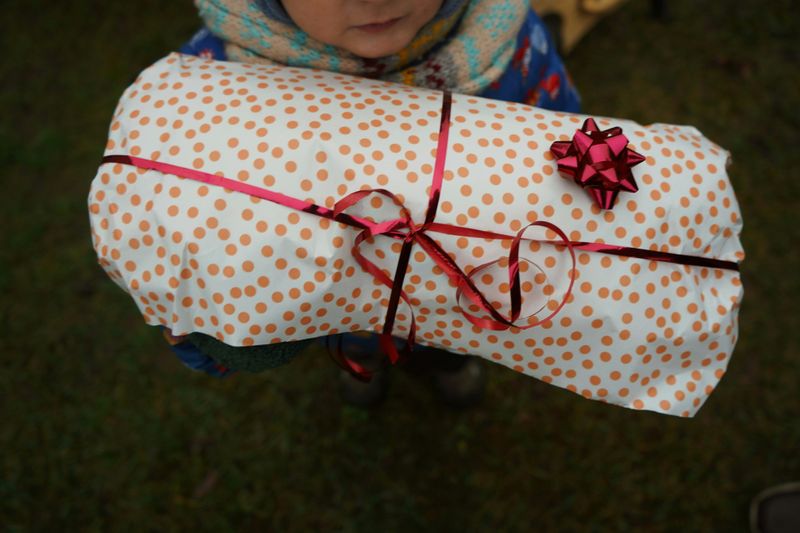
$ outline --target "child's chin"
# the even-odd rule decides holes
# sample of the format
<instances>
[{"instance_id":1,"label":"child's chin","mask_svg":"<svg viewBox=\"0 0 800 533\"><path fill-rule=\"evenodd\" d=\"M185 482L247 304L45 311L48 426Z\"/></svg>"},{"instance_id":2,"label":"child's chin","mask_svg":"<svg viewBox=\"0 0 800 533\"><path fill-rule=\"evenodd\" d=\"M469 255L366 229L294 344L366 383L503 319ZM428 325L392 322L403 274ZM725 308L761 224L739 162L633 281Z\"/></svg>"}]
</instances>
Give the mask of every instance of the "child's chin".
<instances>
[{"instance_id":1,"label":"child's chin","mask_svg":"<svg viewBox=\"0 0 800 533\"><path fill-rule=\"evenodd\" d=\"M391 55L396 52L390 51L385 53L383 52L376 52L356 53L354 54L364 59L377 59Z\"/></svg>"},{"instance_id":2,"label":"child's chin","mask_svg":"<svg viewBox=\"0 0 800 533\"><path fill-rule=\"evenodd\" d=\"M356 45L348 48L348 51L357 56L367 59L375 59L392 55L401 51L405 46L404 44L386 43L376 43L365 43Z\"/></svg>"}]
</instances>

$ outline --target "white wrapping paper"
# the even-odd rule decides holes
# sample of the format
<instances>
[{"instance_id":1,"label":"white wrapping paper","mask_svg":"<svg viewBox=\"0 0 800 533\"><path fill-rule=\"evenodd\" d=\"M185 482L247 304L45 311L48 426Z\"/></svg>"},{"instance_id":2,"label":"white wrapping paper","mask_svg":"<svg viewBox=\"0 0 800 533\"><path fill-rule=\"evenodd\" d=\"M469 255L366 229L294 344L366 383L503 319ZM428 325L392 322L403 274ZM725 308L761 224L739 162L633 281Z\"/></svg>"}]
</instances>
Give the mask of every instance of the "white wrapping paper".
<instances>
[{"instance_id":1,"label":"white wrapping paper","mask_svg":"<svg viewBox=\"0 0 800 533\"><path fill-rule=\"evenodd\" d=\"M168 326L177 335L200 331L235 346L282 342L352 330L381 330L390 290L365 274L350 253L356 229L221 187L122 164L103 164L92 184L89 200L93 240L102 267L134 299L148 324ZM416 222L424 220L436 148L442 97L439 92L312 70L220 62L173 54L146 69L122 97L111 125L106 154L130 155L212 173L332 208L336 200L358 189L385 188L399 194ZM695 267L578 251L573 294L555 319L527 330L489 331L472 326L461 314L452 284L418 246L413 252L404 287L414 306L419 342L482 357L590 398L633 408L692 417L723 375L736 339L742 288L737 271ZM734 261L742 260L740 210L725 171L728 154L691 127L657 124L645 126L621 119L598 119L601 128L621 125L633 148L648 159L633 170L640 189L636 194L621 193L613 210L600 212L585 191L558 174L549 147L553 140L569 140L586 117L454 94L445 176L436 222L508 234L537 219L557 224L574 241L598 242ZM554 246L532 242L522 247L524 314L555 307L567 288L570 254ZM508 255L509 241L431 234L465 271ZM363 247L365 255L393 275L400 242L380 236ZM504 309L508 290L500 263L474 277L489 299ZM379 221L397 217L397 208L375 195L350 211ZM409 308L401 303L394 334L406 335L410 321Z\"/></svg>"}]
</instances>

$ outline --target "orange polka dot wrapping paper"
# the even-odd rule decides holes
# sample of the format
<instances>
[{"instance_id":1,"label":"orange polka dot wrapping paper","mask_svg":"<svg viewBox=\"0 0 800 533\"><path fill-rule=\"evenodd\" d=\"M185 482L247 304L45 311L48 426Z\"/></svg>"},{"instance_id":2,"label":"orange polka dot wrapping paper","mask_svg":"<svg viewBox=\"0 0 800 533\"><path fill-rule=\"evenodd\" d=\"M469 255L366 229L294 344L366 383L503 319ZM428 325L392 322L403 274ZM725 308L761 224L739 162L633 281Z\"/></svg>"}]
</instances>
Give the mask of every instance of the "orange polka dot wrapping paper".
<instances>
[{"instance_id":1,"label":"orange polka dot wrapping paper","mask_svg":"<svg viewBox=\"0 0 800 533\"><path fill-rule=\"evenodd\" d=\"M225 187L160 171L112 161L102 164L90 188L89 207L94 247L103 268L135 301L147 324L168 326L176 336L201 331L234 346L260 345L360 330L381 331L391 290L363 270L351 252L357 228ZM522 322L532 323L561 303L574 276L574 284L563 308L551 319L529 329L483 330L465 319L455 285L419 246L412 249L403 287L411 305L400 302L393 333L407 335L414 312L418 342L484 358L589 398L622 406L693 417L723 376L737 338L737 313L744 293L738 271L574 250L576 262L548 229L533 227L520 247ZM442 92L314 70L224 62L172 54L144 70L123 95L114 114L105 154L135 157L200 171L332 209L337 201L354 191L383 188L398 196L415 222L425 220L442 112ZM574 181L560 176L550 148L553 141L570 139L587 117L458 94L452 96L449 138L436 222L511 236L531 222L546 221L558 226L572 241L600 243L735 262L743 260L740 211L726 171L729 154L692 127L595 118L601 128L621 126L632 148L646 159L632 170L640 190L620 193L612 210L601 210ZM512 241L433 233L429 234L472 279L498 311L506 313L509 289L505 263ZM378 235L361 244L362 254L392 277L402 241ZM398 217L398 207L387 197L374 194L347 212L376 222Z\"/></svg>"}]
</instances>

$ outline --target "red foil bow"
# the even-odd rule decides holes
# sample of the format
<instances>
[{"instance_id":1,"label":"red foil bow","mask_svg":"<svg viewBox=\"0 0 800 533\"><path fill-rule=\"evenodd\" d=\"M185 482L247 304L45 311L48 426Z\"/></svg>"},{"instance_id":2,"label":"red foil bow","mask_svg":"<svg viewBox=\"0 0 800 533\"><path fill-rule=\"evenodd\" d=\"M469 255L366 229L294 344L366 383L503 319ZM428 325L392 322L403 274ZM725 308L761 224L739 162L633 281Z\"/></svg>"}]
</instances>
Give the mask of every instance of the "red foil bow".
<instances>
[{"instance_id":1,"label":"red foil bow","mask_svg":"<svg viewBox=\"0 0 800 533\"><path fill-rule=\"evenodd\" d=\"M638 188L630 169L645 160L644 156L628 148L628 139L623 135L621 127L614 127L601 131L594 119L588 118L573 137L572 141L557 141L552 144L550 149L557 159L558 169L563 175L573 178L576 183L587 190L595 200L598 206L603 209L612 209L619 191L636 192Z\"/></svg>"}]
</instances>

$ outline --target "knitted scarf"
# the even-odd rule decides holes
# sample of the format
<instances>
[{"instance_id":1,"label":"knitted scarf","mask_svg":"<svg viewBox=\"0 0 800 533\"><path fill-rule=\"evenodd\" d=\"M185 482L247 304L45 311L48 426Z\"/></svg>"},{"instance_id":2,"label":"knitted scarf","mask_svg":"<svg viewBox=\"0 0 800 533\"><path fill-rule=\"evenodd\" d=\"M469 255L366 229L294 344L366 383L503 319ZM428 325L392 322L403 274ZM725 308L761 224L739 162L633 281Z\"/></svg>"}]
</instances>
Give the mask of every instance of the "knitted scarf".
<instances>
[{"instance_id":1,"label":"knitted scarf","mask_svg":"<svg viewBox=\"0 0 800 533\"><path fill-rule=\"evenodd\" d=\"M233 61L257 63L277 63L292 66L309 67L437 89L447 88L460 93L471 94L480 93L503 74L513 55L517 35L527 15L530 0L481 0L461 1L445 0L439 14L420 31L408 46L396 54L376 59L365 59L333 46L314 40L290 21L274 1L264 0L194 0L208 29L223 40L228 58Z\"/></svg>"}]
</instances>

